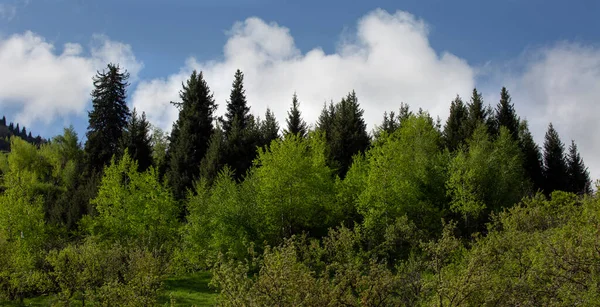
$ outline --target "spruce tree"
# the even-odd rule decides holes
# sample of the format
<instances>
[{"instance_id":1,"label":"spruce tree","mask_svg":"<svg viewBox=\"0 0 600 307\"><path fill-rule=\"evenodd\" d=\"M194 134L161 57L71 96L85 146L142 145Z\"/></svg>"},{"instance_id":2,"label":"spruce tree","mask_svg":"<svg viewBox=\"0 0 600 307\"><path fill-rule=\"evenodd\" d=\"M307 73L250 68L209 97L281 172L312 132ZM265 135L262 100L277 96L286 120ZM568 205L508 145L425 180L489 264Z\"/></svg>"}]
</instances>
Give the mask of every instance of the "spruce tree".
<instances>
[{"instance_id":1,"label":"spruce tree","mask_svg":"<svg viewBox=\"0 0 600 307\"><path fill-rule=\"evenodd\" d=\"M544 192L548 195L557 190L568 191L569 187L568 176L568 169L564 154L564 146L558 134L551 123L550 123L547 131L545 135L544 150L544 167L543 171L544 175Z\"/></svg>"},{"instance_id":2,"label":"spruce tree","mask_svg":"<svg viewBox=\"0 0 600 307\"><path fill-rule=\"evenodd\" d=\"M496 122L495 133L498 133L499 127L503 126L507 128L511 134L514 140L518 139L519 120L514 109L514 105L512 104L510 95L506 87L502 87L501 91L500 100L496 108L496 116L495 120Z\"/></svg>"},{"instance_id":3,"label":"spruce tree","mask_svg":"<svg viewBox=\"0 0 600 307\"><path fill-rule=\"evenodd\" d=\"M476 128L481 124L487 124L489 115L489 111L484 105L483 98L481 94L474 88L470 102L467 105L468 112L467 129L467 136L470 137L472 136Z\"/></svg>"},{"instance_id":4,"label":"spruce tree","mask_svg":"<svg viewBox=\"0 0 600 307\"><path fill-rule=\"evenodd\" d=\"M334 162L333 167L337 167L338 175L343 179L352 163L352 159L355 154L363 153L370 146L370 138L366 130L366 124L363 117L364 110L361 109L356 95L353 90L335 106L331 111L332 119L331 136L328 140L330 147L330 161Z\"/></svg>"},{"instance_id":5,"label":"spruce tree","mask_svg":"<svg viewBox=\"0 0 600 307\"><path fill-rule=\"evenodd\" d=\"M148 169L153 164L152 151L153 151L151 142L150 125L145 116L145 112L144 111L140 117L135 108L132 113L126 129L123 133L122 142L122 149L123 151L127 150L130 157L138 163L138 171L142 172Z\"/></svg>"},{"instance_id":6,"label":"spruce tree","mask_svg":"<svg viewBox=\"0 0 600 307\"><path fill-rule=\"evenodd\" d=\"M301 137L306 137L307 133L307 126L306 122L302 119L300 110L299 109L299 103L296 92L294 93L292 101L292 105L288 113L288 117L286 120L287 125L287 129L285 129L284 134L290 134L297 135Z\"/></svg>"},{"instance_id":7,"label":"spruce tree","mask_svg":"<svg viewBox=\"0 0 600 307\"><path fill-rule=\"evenodd\" d=\"M465 142L468 137L467 123L468 117L468 112L467 108L458 94L452 102L450 108L450 114L444 127L443 134L445 145L450 151L454 151Z\"/></svg>"},{"instance_id":8,"label":"spruce tree","mask_svg":"<svg viewBox=\"0 0 600 307\"><path fill-rule=\"evenodd\" d=\"M519 146L522 152L523 156L524 169L533 186L533 192L542 191L544 190L543 161L539 146L535 142L531 133L529 130L527 121L523 120L520 124L519 133Z\"/></svg>"},{"instance_id":9,"label":"spruce tree","mask_svg":"<svg viewBox=\"0 0 600 307\"><path fill-rule=\"evenodd\" d=\"M89 124L86 135L87 139L85 146L85 151L87 159L87 166L89 171L101 171L104 166L108 164L113 156L119 154L119 144L130 114L126 102L126 90L128 83L129 73L118 66L111 63L107 65L107 69L97 73L93 80L94 88L92 92L92 101L93 109L88 113L89 119Z\"/></svg>"},{"instance_id":10,"label":"spruce tree","mask_svg":"<svg viewBox=\"0 0 600 307\"><path fill-rule=\"evenodd\" d=\"M244 74L239 70L237 70L228 102L225 117L220 119L225 137L224 152L222 161L224 165L228 165L233 171L237 180L241 180L243 176L251 166L256 154L256 147L260 145L260 127L258 121L249 113L250 109L246 100L245 92L243 82Z\"/></svg>"},{"instance_id":11,"label":"spruce tree","mask_svg":"<svg viewBox=\"0 0 600 307\"><path fill-rule=\"evenodd\" d=\"M250 109L247 104L243 83L244 81L244 74L238 69L235 74L229 100L227 103L227 110L225 114L225 119L221 119L223 129L226 135L230 133L233 129L234 121L239 121L238 125L240 129L244 130L249 125L250 115L249 113Z\"/></svg>"},{"instance_id":12,"label":"spruce tree","mask_svg":"<svg viewBox=\"0 0 600 307\"><path fill-rule=\"evenodd\" d=\"M206 154L202 160L200 164L200 177L205 180L210 184L215 180L219 172L223 166L223 161L225 146L225 136L223 131L218 124L217 124L209 142L208 150Z\"/></svg>"},{"instance_id":13,"label":"spruce tree","mask_svg":"<svg viewBox=\"0 0 600 307\"><path fill-rule=\"evenodd\" d=\"M192 188L193 182L198 178L200 170L200 163L204 157L209 147L209 141L214 131L213 122L214 118L213 114L217 107L209 87L203 77L202 72L198 73L194 70L180 92L180 102L173 102L179 109L179 115L171 133L168 154L168 165L167 176L177 199L184 199L187 189Z\"/></svg>"},{"instance_id":14,"label":"spruce tree","mask_svg":"<svg viewBox=\"0 0 600 307\"><path fill-rule=\"evenodd\" d=\"M268 146L274 140L279 138L279 125L274 115L268 107L265 116L265 120L260 123L260 132L261 138L260 136L261 147Z\"/></svg>"},{"instance_id":15,"label":"spruce tree","mask_svg":"<svg viewBox=\"0 0 600 307\"><path fill-rule=\"evenodd\" d=\"M575 193L580 194L591 194L591 182L588 170L583 161L577 149L577 146L573 140L569 148L569 153L567 159L568 178L569 184L569 191Z\"/></svg>"}]
</instances>

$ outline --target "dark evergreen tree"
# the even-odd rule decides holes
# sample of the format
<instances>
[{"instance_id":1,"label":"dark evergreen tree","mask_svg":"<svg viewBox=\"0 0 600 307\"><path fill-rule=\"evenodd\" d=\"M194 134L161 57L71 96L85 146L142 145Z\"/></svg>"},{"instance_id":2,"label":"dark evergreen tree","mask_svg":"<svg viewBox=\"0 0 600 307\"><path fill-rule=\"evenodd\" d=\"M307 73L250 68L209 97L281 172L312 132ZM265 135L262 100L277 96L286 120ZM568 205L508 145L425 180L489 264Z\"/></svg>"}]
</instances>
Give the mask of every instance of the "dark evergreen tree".
<instances>
[{"instance_id":1,"label":"dark evergreen tree","mask_svg":"<svg viewBox=\"0 0 600 307\"><path fill-rule=\"evenodd\" d=\"M568 178L569 184L569 192L580 194L591 194L591 182L588 170L583 161L577 149L577 146L573 140L569 148L569 153L567 159Z\"/></svg>"},{"instance_id":2,"label":"dark evergreen tree","mask_svg":"<svg viewBox=\"0 0 600 307\"><path fill-rule=\"evenodd\" d=\"M229 101L227 103L227 110L224 118L220 119L225 137L225 143L223 157L223 164L229 166L233 171L237 180L241 180L243 176L251 166L256 154L256 148L261 144L259 122L249 113L250 109L247 103L243 83L243 73L238 69L235 74L235 79L233 83Z\"/></svg>"},{"instance_id":3,"label":"dark evergreen tree","mask_svg":"<svg viewBox=\"0 0 600 307\"><path fill-rule=\"evenodd\" d=\"M520 124L519 133L519 146L523 154L524 169L533 186L533 192L542 191L544 190L544 185L543 166L542 155L539 147L535 142L531 133L528 127L527 121L523 120Z\"/></svg>"},{"instance_id":4,"label":"dark evergreen tree","mask_svg":"<svg viewBox=\"0 0 600 307\"><path fill-rule=\"evenodd\" d=\"M343 179L352 163L352 159L354 155L364 152L370 146L370 138L366 130L366 124L363 117L364 110L361 109L356 95L353 90L334 107L331 114L333 118L331 130L331 137L327 139L330 146L330 160L335 163L332 166L337 168L338 175Z\"/></svg>"},{"instance_id":5,"label":"dark evergreen tree","mask_svg":"<svg viewBox=\"0 0 600 307\"><path fill-rule=\"evenodd\" d=\"M470 138L478 125L483 124L487 124L489 119L489 110L484 105L483 99L481 93L478 92L476 88L474 88L470 102L467 105L468 112L467 129L467 134Z\"/></svg>"},{"instance_id":6,"label":"dark evergreen tree","mask_svg":"<svg viewBox=\"0 0 600 307\"><path fill-rule=\"evenodd\" d=\"M145 171L153 164L152 153L152 148L150 130L150 125L146 118L144 111L140 117L135 110L135 108L132 113L126 129L123 133L121 149L128 151L130 157L138 162L138 171Z\"/></svg>"},{"instance_id":7,"label":"dark evergreen tree","mask_svg":"<svg viewBox=\"0 0 600 307\"><path fill-rule=\"evenodd\" d=\"M501 91L500 100L496 108L496 125L494 133L498 133L500 126L505 126L510 132L513 139L517 140L518 138L519 120L514 109L514 105L512 104L510 95L506 87L503 87Z\"/></svg>"},{"instance_id":8,"label":"dark evergreen tree","mask_svg":"<svg viewBox=\"0 0 600 307\"><path fill-rule=\"evenodd\" d=\"M92 92L92 102L93 108L89 114L89 125L87 131L87 141L85 145L85 151L87 159L87 167L93 171L101 171L103 167L109 163L112 157L119 153L119 144L130 114L126 102L126 90L128 83L129 73L121 69L118 65L108 64L107 69L97 73L93 79L94 89Z\"/></svg>"},{"instance_id":9,"label":"dark evergreen tree","mask_svg":"<svg viewBox=\"0 0 600 307\"><path fill-rule=\"evenodd\" d=\"M317 120L316 129L320 131L326 135L326 139L330 140L333 125L333 121L335 112L335 107L332 101L330 104L324 103L322 111Z\"/></svg>"},{"instance_id":10,"label":"dark evergreen tree","mask_svg":"<svg viewBox=\"0 0 600 307\"><path fill-rule=\"evenodd\" d=\"M210 184L215 180L219 172L223 166L223 153L225 149L225 136L223 131L218 124L214 131L209 142L208 150L206 154L202 160L200 164L200 177L205 180Z\"/></svg>"},{"instance_id":11,"label":"dark evergreen tree","mask_svg":"<svg viewBox=\"0 0 600 307\"><path fill-rule=\"evenodd\" d=\"M168 155L168 165L167 177L173 188L174 194L178 199L183 199L186 195L186 190L192 188L193 182L198 178L200 170L200 163L204 157L209 147L209 141L214 131L213 114L217 107L208 85L204 79L202 72L193 71L180 93L181 102L173 102L179 109L179 117L175 123L171 134Z\"/></svg>"},{"instance_id":12,"label":"dark evergreen tree","mask_svg":"<svg viewBox=\"0 0 600 307\"><path fill-rule=\"evenodd\" d=\"M235 74L234 81L232 85L232 89L229 100L227 103L227 110L225 114L225 119L221 119L223 129L226 135L232 131L234 125L234 121L239 121L238 125L240 129L244 130L248 126L250 119L250 109L247 104L243 82L244 76L242 72L238 69Z\"/></svg>"},{"instance_id":13,"label":"dark evergreen tree","mask_svg":"<svg viewBox=\"0 0 600 307\"><path fill-rule=\"evenodd\" d=\"M299 109L299 103L296 92L294 93L292 101L292 105L288 113L288 117L286 120L287 125L287 129L285 129L284 134L289 134L298 135L301 137L306 137L307 133L307 126L306 122L302 119L300 110Z\"/></svg>"},{"instance_id":14,"label":"dark evergreen tree","mask_svg":"<svg viewBox=\"0 0 600 307\"><path fill-rule=\"evenodd\" d=\"M454 151L465 142L468 137L468 112L467 108L458 94L452 102L450 108L450 114L444 127L443 134L445 146L451 151Z\"/></svg>"},{"instance_id":15,"label":"dark evergreen tree","mask_svg":"<svg viewBox=\"0 0 600 307\"><path fill-rule=\"evenodd\" d=\"M265 120L260 123L260 132L261 138L260 136L261 147L267 146L274 140L279 138L279 125L274 115L268 107L265 116Z\"/></svg>"},{"instance_id":16,"label":"dark evergreen tree","mask_svg":"<svg viewBox=\"0 0 600 307\"><path fill-rule=\"evenodd\" d=\"M566 164L564 153L564 146L558 134L551 123L550 123L545 136L544 149L544 190L547 195L556 190L567 191L569 188L567 162Z\"/></svg>"},{"instance_id":17,"label":"dark evergreen tree","mask_svg":"<svg viewBox=\"0 0 600 307\"><path fill-rule=\"evenodd\" d=\"M6 126L6 118L4 115L0 121L0 125L2 126Z\"/></svg>"}]
</instances>

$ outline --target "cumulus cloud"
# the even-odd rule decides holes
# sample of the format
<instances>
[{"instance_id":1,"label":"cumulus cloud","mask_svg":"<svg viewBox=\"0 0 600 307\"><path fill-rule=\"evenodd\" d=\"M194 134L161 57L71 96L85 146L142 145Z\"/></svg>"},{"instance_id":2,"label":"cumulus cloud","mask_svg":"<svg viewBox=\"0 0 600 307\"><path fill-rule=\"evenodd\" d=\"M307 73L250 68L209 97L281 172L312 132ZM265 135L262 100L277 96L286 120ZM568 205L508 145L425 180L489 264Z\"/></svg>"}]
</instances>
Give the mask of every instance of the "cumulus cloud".
<instances>
[{"instance_id":1,"label":"cumulus cloud","mask_svg":"<svg viewBox=\"0 0 600 307\"><path fill-rule=\"evenodd\" d=\"M356 91L370 129L381 121L384 110L397 110L401 102L407 102L414 110L420 107L443 118L447 115L449 103L456 94L468 94L474 85L474 71L466 61L448 52L437 53L429 44L427 24L409 13L399 11L393 14L380 10L375 10L358 20L356 32L341 42L334 53L326 54L319 46L303 54L296 46L289 29L274 23L268 23L258 18L253 17L237 23L227 33L229 37L224 47L222 60L202 62L190 57L177 72L165 78L141 81L132 96L132 102L135 107L144 111L152 122L168 130L177 116L177 111L168 101L178 101L178 91L193 69L203 72L219 106L218 114L223 114L232 83L235 70L239 68L244 72L247 97L253 113L263 117L268 106L283 125L294 91L298 93L304 118L310 123L315 122L325 102L337 101L351 90Z\"/></svg>"},{"instance_id":2,"label":"cumulus cloud","mask_svg":"<svg viewBox=\"0 0 600 307\"><path fill-rule=\"evenodd\" d=\"M593 131L600 131L600 122L598 118L600 111L599 99L600 95L600 48L567 42L562 42L554 45L527 52L510 66L514 71L499 70L497 73L511 91L515 107L520 115L528 120L532 131L538 143L542 146L548 125L551 121L568 149L571 140L575 141L593 178L600 179L600 159L596 156L600 149L600 136Z\"/></svg>"},{"instance_id":3,"label":"cumulus cloud","mask_svg":"<svg viewBox=\"0 0 600 307\"><path fill-rule=\"evenodd\" d=\"M90 93L93 86L91 78L98 70L103 69L108 62L117 62L130 71L133 79L137 78L137 74L142 67L142 63L138 62L133 54L130 46L122 43L111 41L103 36L94 36L89 54L84 54L84 49L80 44L69 43L65 44L61 53L56 52L55 46L47 41L42 37L31 32L26 32L0 40L0 106L12 108L18 110L15 121L27 125L35 121L40 121L46 124L54 120L59 116L78 115L83 114L90 99Z\"/></svg>"}]
</instances>

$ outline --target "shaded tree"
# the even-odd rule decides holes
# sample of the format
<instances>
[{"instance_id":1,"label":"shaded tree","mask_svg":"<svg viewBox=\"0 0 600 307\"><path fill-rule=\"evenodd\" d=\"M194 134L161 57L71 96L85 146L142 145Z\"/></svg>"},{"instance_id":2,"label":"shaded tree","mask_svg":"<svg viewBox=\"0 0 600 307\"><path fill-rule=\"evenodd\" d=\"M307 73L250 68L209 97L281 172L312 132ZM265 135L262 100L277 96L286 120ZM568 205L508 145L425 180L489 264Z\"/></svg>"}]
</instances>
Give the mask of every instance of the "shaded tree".
<instances>
[{"instance_id":1,"label":"shaded tree","mask_svg":"<svg viewBox=\"0 0 600 307\"><path fill-rule=\"evenodd\" d=\"M542 155L539 147L535 142L531 133L529 130L527 121L523 120L520 124L519 133L519 146L523 154L523 166L528 178L532 182L533 192L543 191L544 187L543 162Z\"/></svg>"},{"instance_id":2,"label":"shaded tree","mask_svg":"<svg viewBox=\"0 0 600 307\"><path fill-rule=\"evenodd\" d=\"M265 120L260 123L260 135L261 135L260 139L261 147L269 146L273 140L279 139L279 125L274 115L268 107L265 116Z\"/></svg>"},{"instance_id":3,"label":"shaded tree","mask_svg":"<svg viewBox=\"0 0 600 307\"><path fill-rule=\"evenodd\" d=\"M292 105L290 109L287 113L288 117L286 120L287 127L284 131L284 134L291 134L298 135L302 137L306 137L307 131L307 126L306 122L302 119L300 110L299 109L299 103L296 92L294 93L292 101Z\"/></svg>"},{"instance_id":4,"label":"shaded tree","mask_svg":"<svg viewBox=\"0 0 600 307\"><path fill-rule=\"evenodd\" d=\"M129 77L129 73L121 69L118 65L108 64L107 69L97 73L93 79L94 89L92 92L92 103L93 109L89 113L89 124L86 135L87 139L85 146L85 150L87 158L87 166L92 171L99 171L110 162L111 158L119 153L119 144L130 115L126 102L126 89L129 84L127 81Z\"/></svg>"},{"instance_id":5,"label":"shaded tree","mask_svg":"<svg viewBox=\"0 0 600 307\"><path fill-rule=\"evenodd\" d=\"M123 151L127 150L132 159L138 162L139 171L145 171L153 164L152 149L150 130L150 125L145 116L145 112L143 112L141 116L136 113L138 112L134 109L128 122L121 141Z\"/></svg>"},{"instance_id":6,"label":"shaded tree","mask_svg":"<svg viewBox=\"0 0 600 307\"><path fill-rule=\"evenodd\" d=\"M450 113L444 128L443 133L445 146L451 151L455 150L465 142L468 136L467 131L468 110L461 98L457 95L455 99L452 102L450 108Z\"/></svg>"},{"instance_id":7,"label":"shaded tree","mask_svg":"<svg viewBox=\"0 0 600 307\"><path fill-rule=\"evenodd\" d=\"M516 114L513 103L512 104L510 95L506 87L502 87L500 96L500 100L496 108L495 118L496 124L494 133L498 134L501 126L503 126L507 128L511 134L512 138L516 140L518 139L519 119Z\"/></svg>"},{"instance_id":8,"label":"shaded tree","mask_svg":"<svg viewBox=\"0 0 600 307\"><path fill-rule=\"evenodd\" d=\"M564 153L564 146L557 132L551 122L545 135L544 148L544 167L543 171L545 180L544 187L544 192L548 195L557 190L566 191L568 190L568 171Z\"/></svg>"},{"instance_id":9,"label":"shaded tree","mask_svg":"<svg viewBox=\"0 0 600 307\"><path fill-rule=\"evenodd\" d=\"M193 71L180 93L181 102L173 102L179 109L179 116L173 127L170 139L168 157L169 166L167 173L167 177L173 189L176 198L181 199L185 197L186 190L192 187L193 181L198 178L200 163L208 150L209 142L214 130L213 121L213 114L217 107L208 85L204 79L202 72Z\"/></svg>"},{"instance_id":10,"label":"shaded tree","mask_svg":"<svg viewBox=\"0 0 600 307\"><path fill-rule=\"evenodd\" d=\"M578 194L591 194L591 182L588 170L583 161L577 149L577 146L573 140L570 145L567 160L567 167L569 186L569 191Z\"/></svg>"}]
</instances>

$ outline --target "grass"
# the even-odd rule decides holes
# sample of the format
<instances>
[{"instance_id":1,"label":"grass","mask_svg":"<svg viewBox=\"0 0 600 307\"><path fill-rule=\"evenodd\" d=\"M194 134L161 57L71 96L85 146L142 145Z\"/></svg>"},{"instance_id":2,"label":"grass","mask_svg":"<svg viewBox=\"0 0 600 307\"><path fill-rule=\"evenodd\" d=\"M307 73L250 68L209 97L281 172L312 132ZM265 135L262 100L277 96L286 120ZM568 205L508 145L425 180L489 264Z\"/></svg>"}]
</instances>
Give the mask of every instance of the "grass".
<instances>
[{"instance_id":1,"label":"grass","mask_svg":"<svg viewBox=\"0 0 600 307\"><path fill-rule=\"evenodd\" d=\"M159 303L164 306L170 304L171 298L175 300L175 306L213 306L216 302L217 293L207 285L210 281L211 277L207 271L198 273L187 275L168 278L164 283L164 289L159 298Z\"/></svg>"},{"instance_id":2,"label":"grass","mask_svg":"<svg viewBox=\"0 0 600 307\"><path fill-rule=\"evenodd\" d=\"M198 307L205 306L213 306L216 302L217 293L207 285L210 281L211 277L207 271L193 274L181 276L171 277L165 280L163 289L158 299L159 306L171 306L171 299L174 299L174 306L194 306ZM0 301L0 306L51 306L55 299L54 295L45 295L37 297L24 299L23 304L12 301Z\"/></svg>"},{"instance_id":3,"label":"grass","mask_svg":"<svg viewBox=\"0 0 600 307\"><path fill-rule=\"evenodd\" d=\"M27 298L23 300L23 304L18 303L20 302L8 301L0 301L0 306L33 306L51 306L53 301L52 297L47 295L43 295L45 296L41 296L32 298Z\"/></svg>"}]
</instances>

